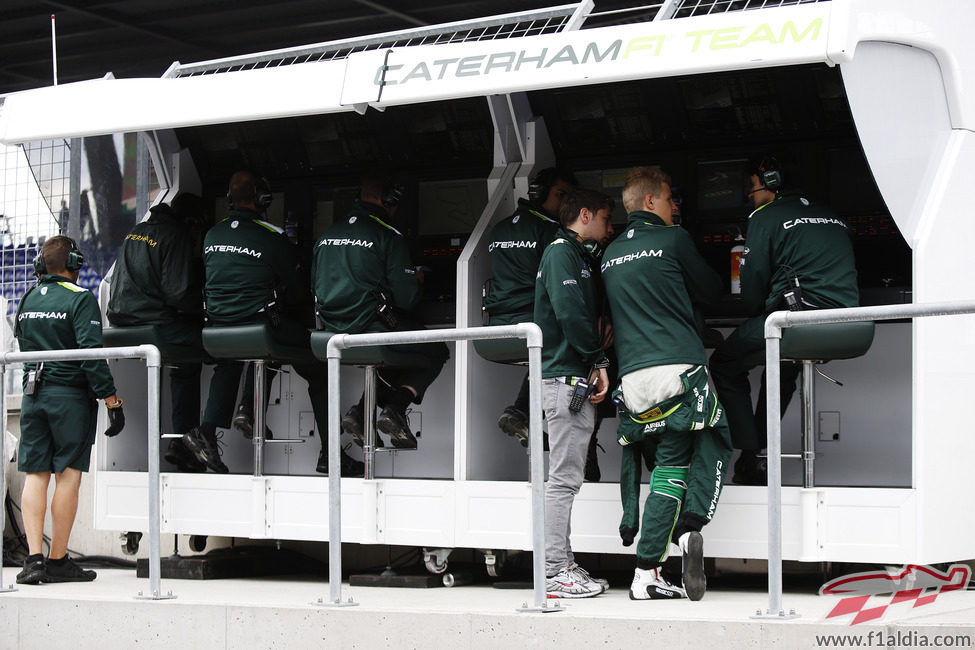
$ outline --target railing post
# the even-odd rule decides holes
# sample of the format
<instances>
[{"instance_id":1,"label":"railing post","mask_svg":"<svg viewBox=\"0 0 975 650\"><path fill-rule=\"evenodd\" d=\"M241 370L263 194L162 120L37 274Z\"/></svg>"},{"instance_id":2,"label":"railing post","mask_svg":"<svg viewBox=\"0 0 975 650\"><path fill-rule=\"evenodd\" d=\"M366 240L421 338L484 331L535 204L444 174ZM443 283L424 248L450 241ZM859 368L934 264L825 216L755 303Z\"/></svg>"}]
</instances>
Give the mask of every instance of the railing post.
<instances>
[{"instance_id":1,"label":"railing post","mask_svg":"<svg viewBox=\"0 0 975 650\"><path fill-rule=\"evenodd\" d=\"M160 389L161 361L159 349L151 345L138 346L145 354L147 369L147 430L148 454L149 558L148 563L150 588L148 597L139 592L138 597L153 600L169 599L174 597L171 591L165 597L161 592L161 552L160 548L161 520L161 494L159 457L160 453Z\"/></svg>"},{"instance_id":2,"label":"railing post","mask_svg":"<svg viewBox=\"0 0 975 650\"><path fill-rule=\"evenodd\" d=\"M327 344L328 399L328 430L327 434L328 464L329 524L329 598L327 603L320 598L314 604L324 606L351 606L359 605L350 598L346 603L342 602L341 493L340 402L340 369L342 343L347 335L341 334L332 337Z\"/></svg>"},{"instance_id":3,"label":"railing post","mask_svg":"<svg viewBox=\"0 0 975 650\"><path fill-rule=\"evenodd\" d=\"M5 388L6 370L6 363L0 363L0 498L2 498L5 487L5 471L7 463L5 456L6 429L7 419L6 392ZM5 508L0 506L0 558L3 558L3 532L5 529ZM2 576L2 561L0 561L0 593L16 591L16 589L11 582L7 587L3 587Z\"/></svg>"}]
</instances>

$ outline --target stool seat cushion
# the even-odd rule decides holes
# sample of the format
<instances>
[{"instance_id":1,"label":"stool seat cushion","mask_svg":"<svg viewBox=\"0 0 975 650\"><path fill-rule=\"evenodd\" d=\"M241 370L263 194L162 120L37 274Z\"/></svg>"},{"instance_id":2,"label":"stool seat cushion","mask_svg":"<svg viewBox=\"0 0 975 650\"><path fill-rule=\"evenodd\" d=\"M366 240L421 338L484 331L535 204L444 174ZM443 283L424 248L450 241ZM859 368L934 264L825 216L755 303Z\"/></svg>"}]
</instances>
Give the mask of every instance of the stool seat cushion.
<instances>
[{"instance_id":1,"label":"stool seat cushion","mask_svg":"<svg viewBox=\"0 0 975 650\"><path fill-rule=\"evenodd\" d=\"M869 350L874 337L875 323L871 321L865 322L849 322L794 326L783 330L780 356L784 359L827 361L837 359L848 359L862 356Z\"/></svg>"},{"instance_id":2,"label":"stool seat cushion","mask_svg":"<svg viewBox=\"0 0 975 650\"><path fill-rule=\"evenodd\" d=\"M515 364L528 365L528 352L525 340L520 338L504 338L502 339L482 339L473 341L475 351L483 358L489 361L507 364Z\"/></svg>"},{"instance_id":3,"label":"stool seat cushion","mask_svg":"<svg viewBox=\"0 0 975 650\"><path fill-rule=\"evenodd\" d=\"M201 362L209 359L205 350L199 347L169 343L164 341L161 333L165 329L166 325L141 325L143 326L108 327L102 330L103 347L125 347L143 345L155 345L160 351L163 363L167 364Z\"/></svg>"},{"instance_id":4,"label":"stool seat cushion","mask_svg":"<svg viewBox=\"0 0 975 650\"><path fill-rule=\"evenodd\" d=\"M203 329L202 335L204 348L215 358L225 359L278 361L286 363L299 362L309 362L311 354L309 348L281 344L274 339L270 325L266 323L256 323L252 324L227 326L212 326Z\"/></svg>"},{"instance_id":5,"label":"stool seat cushion","mask_svg":"<svg viewBox=\"0 0 975 650\"><path fill-rule=\"evenodd\" d=\"M391 368L423 368L429 364L429 359L424 355L417 353L405 352L399 349L392 349L388 346L366 346L343 349L341 360L342 365L373 366ZM327 346L329 339L337 333L324 331L316 331L311 333L311 347L314 355L318 360L327 361Z\"/></svg>"}]
</instances>

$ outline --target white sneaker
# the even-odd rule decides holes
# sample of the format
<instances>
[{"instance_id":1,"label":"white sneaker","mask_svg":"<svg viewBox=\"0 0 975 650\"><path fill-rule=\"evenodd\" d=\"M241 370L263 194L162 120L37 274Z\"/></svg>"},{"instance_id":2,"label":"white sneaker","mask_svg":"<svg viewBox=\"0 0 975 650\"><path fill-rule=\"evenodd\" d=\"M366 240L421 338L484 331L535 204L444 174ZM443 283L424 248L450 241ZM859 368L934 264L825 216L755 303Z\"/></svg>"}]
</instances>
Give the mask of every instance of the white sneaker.
<instances>
[{"instance_id":1,"label":"white sneaker","mask_svg":"<svg viewBox=\"0 0 975 650\"><path fill-rule=\"evenodd\" d=\"M546 579L546 594L548 598L584 598L599 595L604 591L602 585L586 578L567 567L554 576Z\"/></svg>"},{"instance_id":2,"label":"white sneaker","mask_svg":"<svg viewBox=\"0 0 975 650\"><path fill-rule=\"evenodd\" d=\"M683 588L672 584L661 575L660 567L649 570L636 569L633 580L631 584L629 596L631 600L658 599L674 599L687 597Z\"/></svg>"},{"instance_id":3,"label":"white sneaker","mask_svg":"<svg viewBox=\"0 0 975 650\"><path fill-rule=\"evenodd\" d=\"M703 538L700 532L695 531L684 533L679 540L679 544L682 556L682 582L688 598L693 601L698 601L702 599L706 590L706 578L703 560Z\"/></svg>"},{"instance_id":4,"label":"white sneaker","mask_svg":"<svg viewBox=\"0 0 975 650\"><path fill-rule=\"evenodd\" d=\"M602 586L604 592L609 589L609 581L603 578L594 578L583 568L577 563L574 562L567 567L571 571L575 573L583 579L594 582Z\"/></svg>"}]
</instances>

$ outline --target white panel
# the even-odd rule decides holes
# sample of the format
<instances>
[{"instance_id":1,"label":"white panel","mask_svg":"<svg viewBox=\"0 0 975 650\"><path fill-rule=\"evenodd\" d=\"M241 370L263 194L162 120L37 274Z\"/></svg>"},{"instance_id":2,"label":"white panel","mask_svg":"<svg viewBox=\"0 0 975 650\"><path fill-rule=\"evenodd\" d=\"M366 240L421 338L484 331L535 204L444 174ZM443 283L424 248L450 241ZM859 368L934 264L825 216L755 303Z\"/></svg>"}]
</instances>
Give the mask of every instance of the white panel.
<instances>
[{"instance_id":1,"label":"white panel","mask_svg":"<svg viewBox=\"0 0 975 650\"><path fill-rule=\"evenodd\" d=\"M868 42L857 45L853 61L840 67L860 140L877 184L894 219L910 245L915 246L925 202L930 200L929 187L934 181L951 128L944 86L938 62L932 54L920 49L888 43Z\"/></svg>"},{"instance_id":2,"label":"white panel","mask_svg":"<svg viewBox=\"0 0 975 650\"><path fill-rule=\"evenodd\" d=\"M388 68L380 104L384 105L497 93L509 93L541 88L599 83L631 79L825 61L830 2L763 11L733 12L699 17L513 39L457 44L421 46L394 50L387 60ZM377 79L376 68L361 72L361 79Z\"/></svg>"},{"instance_id":3,"label":"white panel","mask_svg":"<svg viewBox=\"0 0 975 650\"><path fill-rule=\"evenodd\" d=\"M382 481L379 488L380 512L379 537L385 544L402 545L436 545L446 547L454 547L454 483L446 481L390 481Z\"/></svg>"},{"instance_id":4,"label":"white panel","mask_svg":"<svg viewBox=\"0 0 975 650\"><path fill-rule=\"evenodd\" d=\"M339 101L345 69L344 61L310 63L174 79L103 79L53 86L7 95L0 110L0 142L17 143L53 138L127 132L334 112L345 110ZM242 89L252 89L242 101Z\"/></svg>"}]
</instances>

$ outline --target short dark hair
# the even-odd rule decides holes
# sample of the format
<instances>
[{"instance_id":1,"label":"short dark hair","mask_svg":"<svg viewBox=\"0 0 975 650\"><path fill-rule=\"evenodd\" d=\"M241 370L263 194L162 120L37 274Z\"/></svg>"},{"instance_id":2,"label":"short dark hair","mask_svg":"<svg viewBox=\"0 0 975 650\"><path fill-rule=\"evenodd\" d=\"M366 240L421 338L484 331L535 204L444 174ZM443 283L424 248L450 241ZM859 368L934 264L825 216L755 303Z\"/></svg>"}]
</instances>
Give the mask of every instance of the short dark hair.
<instances>
[{"instance_id":1,"label":"short dark hair","mask_svg":"<svg viewBox=\"0 0 975 650\"><path fill-rule=\"evenodd\" d=\"M394 175L390 169L383 167L376 167L365 172L362 177L360 187L360 198L369 197L381 200L385 195L394 182Z\"/></svg>"},{"instance_id":2,"label":"short dark hair","mask_svg":"<svg viewBox=\"0 0 975 650\"><path fill-rule=\"evenodd\" d=\"M250 171L243 170L234 173L230 180L228 191L228 196L233 205L238 207L248 205L254 205L256 201L256 189L258 178L256 174Z\"/></svg>"},{"instance_id":3,"label":"short dark hair","mask_svg":"<svg viewBox=\"0 0 975 650\"><path fill-rule=\"evenodd\" d=\"M171 203L171 208L181 221L192 226L200 226L206 222L206 213L204 201L201 197L195 194L187 192L181 192L175 197Z\"/></svg>"},{"instance_id":4,"label":"short dark hair","mask_svg":"<svg viewBox=\"0 0 975 650\"><path fill-rule=\"evenodd\" d=\"M66 236L60 235L46 238L41 248L40 254L44 262L44 265L48 273L53 273L62 272L67 270L67 262L69 253L76 248L75 241Z\"/></svg>"},{"instance_id":5,"label":"short dark hair","mask_svg":"<svg viewBox=\"0 0 975 650\"><path fill-rule=\"evenodd\" d=\"M573 188L563 199L559 209L559 219L563 228L569 228L578 218L583 208L587 209L594 214L602 209L613 210L615 203L611 197L601 192L586 188Z\"/></svg>"}]
</instances>

